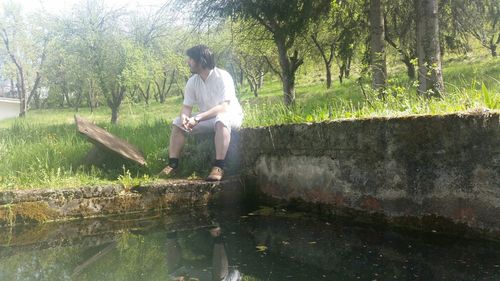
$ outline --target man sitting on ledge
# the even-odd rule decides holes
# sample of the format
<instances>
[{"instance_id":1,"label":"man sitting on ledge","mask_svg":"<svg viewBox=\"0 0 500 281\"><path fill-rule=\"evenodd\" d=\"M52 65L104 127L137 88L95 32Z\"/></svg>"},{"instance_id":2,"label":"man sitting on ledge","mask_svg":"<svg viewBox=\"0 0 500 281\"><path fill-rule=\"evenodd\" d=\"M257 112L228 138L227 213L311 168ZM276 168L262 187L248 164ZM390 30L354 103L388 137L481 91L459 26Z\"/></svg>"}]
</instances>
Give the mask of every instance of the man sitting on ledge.
<instances>
[{"instance_id":1,"label":"man sitting on ledge","mask_svg":"<svg viewBox=\"0 0 500 281\"><path fill-rule=\"evenodd\" d=\"M211 171L206 180L211 181L220 181L223 176L226 155L230 141L232 129L239 129L242 123L243 117L242 109L236 97L233 79L227 71L215 67L214 55L208 47L203 45L198 45L187 50L188 64L193 75L186 84L182 109L180 115L173 122L169 146L169 164L158 175L163 178L172 176L178 167L180 153L185 143L185 136L191 134L199 134L215 132L214 144L215 143L216 158ZM194 105L198 106L200 113L192 115L192 109Z\"/></svg>"}]
</instances>

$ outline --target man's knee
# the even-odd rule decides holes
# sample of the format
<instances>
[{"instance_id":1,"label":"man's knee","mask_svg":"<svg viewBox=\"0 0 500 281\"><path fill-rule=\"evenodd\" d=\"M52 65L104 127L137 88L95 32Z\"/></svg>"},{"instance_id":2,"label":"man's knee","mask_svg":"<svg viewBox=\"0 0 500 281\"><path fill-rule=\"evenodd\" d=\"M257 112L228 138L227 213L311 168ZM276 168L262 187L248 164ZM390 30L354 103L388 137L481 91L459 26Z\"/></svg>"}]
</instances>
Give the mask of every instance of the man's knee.
<instances>
[{"instance_id":1,"label":"man's knee","mask_svg":"<svg viewBox=\"0 0 500 281\"><path fill-rule=\"evenodd\" d=\"M219 121L217 121L215 125L215 130L220 131L225 130L229 130L229 129L223 122Z\"/></svg>"},{"instance_id":2,"label":"man's knee","mask_svg":"<svg viewBox=\"0 0 500 281\"><path fill-rule=\"evenodd\" d=\"M185 131L180 128L175 124L172 124L171 129L171 134L174 135L185 135L186 133Z\"/></svg>"},{"instance_id":3,"label":"man's knee","mask_svg":"<svg viewBox=\"0 0 500 281\"><path fill-rule=\"evenodd\" d=\"M217 121L215 125L216 129L221 129L225 127L225 126L221 121Z\"/></svg>"}]
</instances>

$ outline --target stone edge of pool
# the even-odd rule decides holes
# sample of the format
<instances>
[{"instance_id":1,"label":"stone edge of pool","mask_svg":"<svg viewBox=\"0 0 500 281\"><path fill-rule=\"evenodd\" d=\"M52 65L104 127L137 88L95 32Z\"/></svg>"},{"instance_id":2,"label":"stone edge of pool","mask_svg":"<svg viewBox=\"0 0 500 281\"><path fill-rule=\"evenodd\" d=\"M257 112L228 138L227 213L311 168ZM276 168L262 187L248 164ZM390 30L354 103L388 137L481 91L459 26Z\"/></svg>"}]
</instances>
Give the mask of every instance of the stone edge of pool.
<instances>
[{"instance_id":1,"label":"stone edge of pool","mask_svg":"<svg viewBox=\"0 0 500 281\"><path fill-rule=\"evenodd\" d=\"M163 180L150 184L128 189L118 185L113 185L98 187L85 187L61 190L34 190L4 191L0 192L0 226L48 222L84 218L92 218L113 215L129 214L153 211L174 212L210 204L229 205L239 203L235 200L241 197L242 183L238 177L232 177L220 182L208 182L200 180Z\"/></svg>"}]
</instances>

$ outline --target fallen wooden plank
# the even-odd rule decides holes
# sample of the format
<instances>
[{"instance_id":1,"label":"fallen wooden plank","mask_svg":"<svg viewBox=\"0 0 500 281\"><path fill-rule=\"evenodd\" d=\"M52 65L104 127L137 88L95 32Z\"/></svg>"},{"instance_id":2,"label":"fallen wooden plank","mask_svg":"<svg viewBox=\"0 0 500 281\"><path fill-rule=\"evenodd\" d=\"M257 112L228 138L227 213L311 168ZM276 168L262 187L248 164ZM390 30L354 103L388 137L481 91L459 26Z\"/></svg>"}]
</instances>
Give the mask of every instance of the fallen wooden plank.
<instances>
[{"instance_id":1,"label":"fallen wooden plank","mask_svg":"<svg viewBox=\"0 0 500 281\"><path fill-rule=\"evenodd\" d=\"M98 149L115 153L125 158L135 162L141 165L147 165L146 161L144 157L140 151L134 146L101 128L90 122L76 115L75 116L75 123L76 123L78 132L79 132L87 137L89 141L93 143Z\"/></svg>"}]
</instances>

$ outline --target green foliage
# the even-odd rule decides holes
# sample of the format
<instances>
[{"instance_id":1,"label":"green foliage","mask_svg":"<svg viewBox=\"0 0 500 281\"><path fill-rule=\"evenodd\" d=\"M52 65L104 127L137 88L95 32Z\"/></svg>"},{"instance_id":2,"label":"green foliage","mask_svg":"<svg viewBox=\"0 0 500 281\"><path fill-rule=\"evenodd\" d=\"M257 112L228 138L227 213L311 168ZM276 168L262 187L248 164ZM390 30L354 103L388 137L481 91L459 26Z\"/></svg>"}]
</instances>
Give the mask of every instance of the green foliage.
<instances>
[{"instance_id":1,"label":"green foliage","mask_svg":"<svg viewBox=\"0 0 500 281\"><path fill-rule=\"evenodd\" d=\"M142 184L146 184L152 182L151 178L146 174L142 175L142 177L137 175L138 176L133 177L129 169L127 169L124 165L123 168L123 172L122 174L118 176L117 180L120 185L126 190L130 190L132 188L140 186Z\"/></svg>"},{"instance_id":2,"label":"green foliage","mask_svg":"<svg viewBox=\"0 0 500 281\"><path fill-rule=\"evenodd\" d=\"M199 16L199 21L207 20L210 17L221 17L219 16L248 20L259 25L267 31L272 38L279 54L279 59L280 71L275 71L280 75L283 85L284 101L287 106L293 104L295 99L295 76L297 69L303 64L302 51L299 57L299 49L297 45L302 32L306 31L309 24L318 20L320 15L328 12L331 1L323 0L318 1L288 0L271 1L259 0L249 0L222 2L224 3L205 0L199 0L194 3L195 14Z\"/></svg>"},{"instance_id":3,"label":"green foliage","mask_svg":"<svg viewBox=\"0 0 500 281\"><path fill-rule=\"evenodd\" d=\"M500 43L499 21L500 17L500 0L454 0L450 5L454 19L454 20L458 26L460 32L466 32L471 35L480 42L482 46L489 50L492 56L497 56L497 48Z\"/></svg>"}]
</instances>

